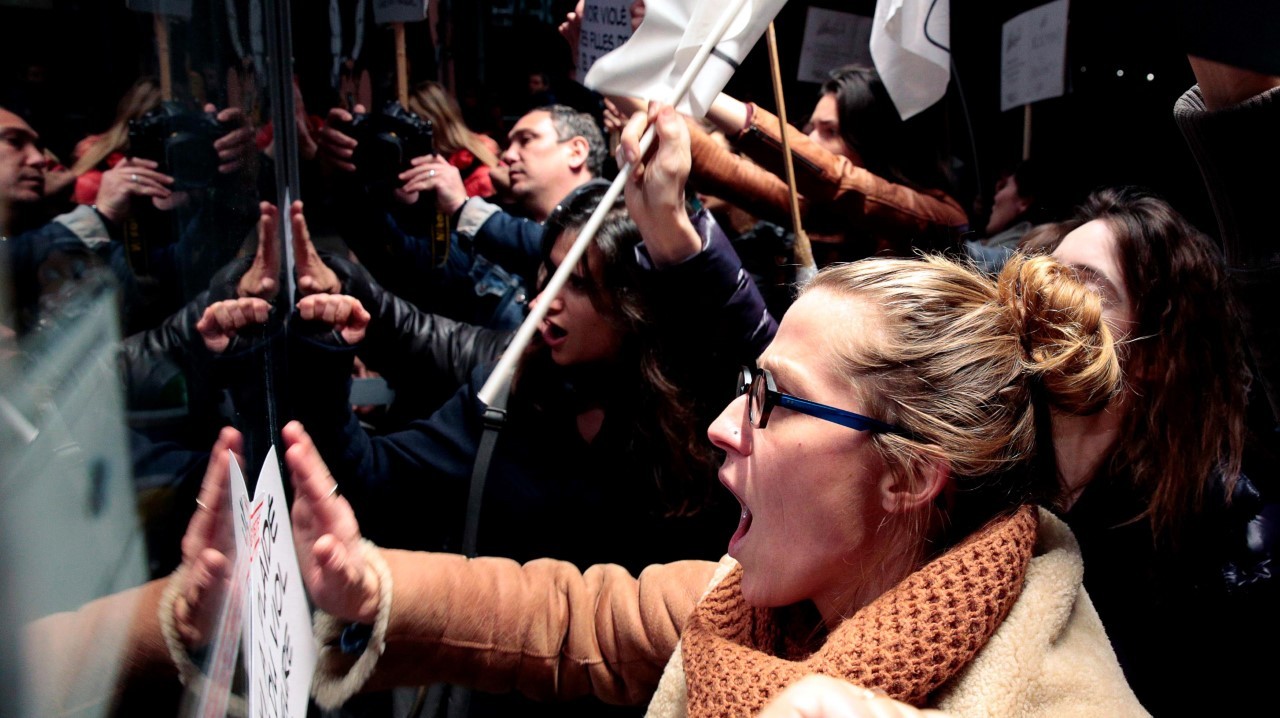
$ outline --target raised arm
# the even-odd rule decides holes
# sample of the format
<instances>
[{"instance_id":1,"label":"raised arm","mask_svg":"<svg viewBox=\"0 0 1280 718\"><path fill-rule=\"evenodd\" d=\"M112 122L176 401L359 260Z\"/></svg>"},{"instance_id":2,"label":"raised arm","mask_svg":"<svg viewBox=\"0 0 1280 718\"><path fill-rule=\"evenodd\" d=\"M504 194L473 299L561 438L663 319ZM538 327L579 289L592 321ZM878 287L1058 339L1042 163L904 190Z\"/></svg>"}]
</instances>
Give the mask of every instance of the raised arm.
<instances>
[{"instance_id":1,"label":"raised arm","mask_svg":"<svg viewBox=\"0 0 1280 718\"><path fill-rule=\"evenodd\" d=\"M636 580L618 566L595 566L583 572L564 562L540 559L522 566L510 560L382 550L363 541L349 504L333 490L333 479L302 427L295 422L284 427L285 458L294 486L293 527L305 583L316 605L328 614L316 622L321 651L315 695L321 706L338 706L359 690L447 681L491 691L518 690L537 699L567 699L591 694L613 703L642 704L652 692L696 602L714 572L715 563L683 562L649 568ZM350 623L369 625L368 637L367 648L344 653L335 643Z\"/></svg>"}]
</instances>

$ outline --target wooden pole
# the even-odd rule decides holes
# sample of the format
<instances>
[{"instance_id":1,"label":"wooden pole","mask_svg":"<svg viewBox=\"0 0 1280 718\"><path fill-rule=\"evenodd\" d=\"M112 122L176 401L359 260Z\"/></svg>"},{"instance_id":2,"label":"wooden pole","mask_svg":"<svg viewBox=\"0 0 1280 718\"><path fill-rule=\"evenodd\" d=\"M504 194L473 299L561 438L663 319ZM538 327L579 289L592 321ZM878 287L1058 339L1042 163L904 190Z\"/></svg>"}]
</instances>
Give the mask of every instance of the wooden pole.
<instances>
[{"instance_id":1,"label":"wooden pole","mask_svg":"<svg viewBox=\"0 0 1280 718\"><path fill-rule=\"evenodd\" d=\"M396 67L397 95L398 100L403 107L408 108L408 80L407 57L404 24L400 22L392 23L394 32Z\"/></svg>"},{"instance_id":2,"label":"wooden pole","mask_svg":"<svg viewBox=\"0 0 1280 718\"><path fill-rule=\"evenodd\" d=\"M1027 103L1024 107L1023 147L1022 148L1022 159L1025 160L1029 159L1031 155L1032 105Z\"/></svg>"},{"instance_id":3,"label":"wooden pole","mask_svg":"<svg viewBox=\"0 0 1280 718\"><path fill-rule=\"evenodd\" d=\"M809 240L802 226L794 168L787 130L788 126L781 77L774 23L770 22L767 29L767 37L773 89L780 123L785 174L789 190L791 215L795 237L793 249L794 258L799 267L797 279L806 279L816 272L816 265Z\"/></svg>"},{"instance_id":4,"label":"wooden pole","mask_svg":"<svg viewBox=\"0 0 1280 718\"><path fill-rule=\"evenodd\" d=\"M159 67L160 88L162 100L169 101L173 99L172 76L169 38L167 21L164 15L157 13L153 15L154 34L156 38Z\"/></svg>"}]
</instances>

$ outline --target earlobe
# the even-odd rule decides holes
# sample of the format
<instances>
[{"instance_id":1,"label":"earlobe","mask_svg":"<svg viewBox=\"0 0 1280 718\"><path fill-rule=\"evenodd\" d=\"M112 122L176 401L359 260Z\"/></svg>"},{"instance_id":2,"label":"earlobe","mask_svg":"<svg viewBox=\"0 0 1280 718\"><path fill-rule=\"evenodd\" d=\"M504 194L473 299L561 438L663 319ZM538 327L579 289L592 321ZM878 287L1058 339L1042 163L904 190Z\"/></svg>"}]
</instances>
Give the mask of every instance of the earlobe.
<instances>
[{"instance_id":1,"label":"earlobe","mask_svg":"<svg viewBox=\"0 0 1280 718\"><path fill-rule=\"evenodd\" d=\"M575 171L582 169L585 165L590 152L590 146L587 140L581 136L577 136L570 140L569 144L570 152L570 167Z\"/></svg>"},{"instance_id":2,"label":"earlobe","mask_svg":"<svg viewBox=\"0 0 1280 718\"><path fill-rule=\"evenodd\" d=\"M880 492L883 510L892 513L907 513L931 506L936 499L945 493L943 500L950 503L953 483L950 479L949 463L942 457L924 455L904 472L894 472L887 469L880 483Z\"/></svg>"}]
</instances>

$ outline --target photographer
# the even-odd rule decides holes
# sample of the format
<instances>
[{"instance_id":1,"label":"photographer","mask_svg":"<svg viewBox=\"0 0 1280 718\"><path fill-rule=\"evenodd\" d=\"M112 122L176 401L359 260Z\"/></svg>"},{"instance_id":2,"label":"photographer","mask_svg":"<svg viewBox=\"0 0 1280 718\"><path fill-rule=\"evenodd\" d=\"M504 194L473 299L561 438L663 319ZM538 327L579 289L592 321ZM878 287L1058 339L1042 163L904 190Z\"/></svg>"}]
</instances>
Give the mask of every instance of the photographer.
<instances>
[{"instance_id":1,"label":"photographer","mask_svg":"<svg viewBox=\"0 0 1280 718\"><path fill-rule=\"evenodd\" d=\"M129 217L138 200L166 202L171 196L172 178L156 170L155 163L140 159L126 159L102 175L96 206L83 206L49 220L40 213L47 168L38 134L20 116L0 107L0 189L0 204L9 209L1 229L13 283L13 303L17 316L15 324L20 333L51 320L65 281L77 281L90 271L109 267L120 286L126 314L147 301L148 293L136 280L120 243L111 241L113 229Z\"/></svg>"},{"instance_id":2,"label":"photographer","mask_svg":"<svg viewBox=\"0 0 1280 718\"><path fill-rule=\"evenodd\" d=\"M385 286L428 311L469 322L500 328L516 328L523 317L523 302L532 283L539 257L542 221L569 194L600 174L606 152L602 134L589 116L561 106L549 106L524 115L509 134L511 145L500 158L510 173L511 191L518 205L509 212L479 197L469 197L458 169L436 154L417 156L395 177L401 184L390 192L362 179L360 141L342 130L354 117L338 107L329 112L329 123L320 134L320 157L352 191L341 194L357 198L356 212L338 213L346 222L342 233L361 260ZM436 212L452 217L453 232L447 243L428 241ZM435 195L434 209L423 196Z\"/></svg>"}]
</instances>

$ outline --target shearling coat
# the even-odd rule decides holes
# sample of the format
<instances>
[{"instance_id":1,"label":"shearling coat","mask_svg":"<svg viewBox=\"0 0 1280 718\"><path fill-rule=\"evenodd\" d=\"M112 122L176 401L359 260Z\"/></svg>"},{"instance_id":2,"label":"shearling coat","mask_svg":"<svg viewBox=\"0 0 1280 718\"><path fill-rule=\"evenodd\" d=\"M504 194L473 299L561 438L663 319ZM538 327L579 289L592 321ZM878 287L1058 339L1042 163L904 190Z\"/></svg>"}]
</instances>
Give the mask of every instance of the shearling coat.
<instances>
[{"instance_id":1,"label":"shearling coat","mask_svg":"<svg viewBox=\"0 0 1280 718\"><path fill-rule=\"evenodd\" d=\"M729 557L719 563L685 562L652 566L635 579L617 566L595 566L582 573L561 561L539 560L521 566L503 559L468 559L449 555L380 551L393 582L389 610L359 665L333 648L323 649L317 675L317 697L322 705L338 705L357 690L442 680L492 691L518 690L539 699L568 699L591 693L609 702L637 704L649 700L649 716L685 716L685 684L678 642L699 598L736 565ZM1081 581L1083 571L1077 546L1065 524L1041 510L1037 542L1021 594L989 642L966 668L935 694L936 707L960 716L1113 716L1146 715L1127 686ZM337 622L322 619L317 625L322 643L337 636Z\"/></svg>"}]
</instances>

